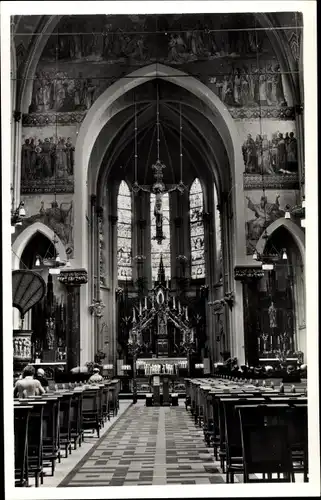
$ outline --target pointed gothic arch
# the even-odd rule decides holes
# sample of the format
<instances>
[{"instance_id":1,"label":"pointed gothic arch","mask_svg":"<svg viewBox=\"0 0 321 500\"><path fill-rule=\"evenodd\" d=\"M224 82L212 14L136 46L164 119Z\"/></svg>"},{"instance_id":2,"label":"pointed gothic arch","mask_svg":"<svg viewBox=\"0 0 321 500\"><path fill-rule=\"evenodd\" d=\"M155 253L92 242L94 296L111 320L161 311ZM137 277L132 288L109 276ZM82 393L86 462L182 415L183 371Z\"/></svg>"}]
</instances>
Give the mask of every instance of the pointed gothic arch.
<instances>
[{"instance_id":1,"label":"pointed gothic arch","mask_svg":"<svg viewBox=\"0 0 321 500\"><path fill-rule=\"evenodd\" d=\"M259 254L263 254L265 246L268 240L278 228L283 227L288 231L297 245L302 259L303 264L305 261L305 248L304 233L295 222L290 219L280 218L275 221L269 225L264 235L262 235L258 241L256 246L256 250ZM265 238L267 234L268 238Z\"/></svg>"},{"instance_id":2,"label":"pointed gothic arch","mask_svg":"<svg viewBox=\"0 0 321 500\"><path fill-rule=\"evenodd\" d=\"M20 261L22 255L24 250L34 235L38 232L47 237L49 241L52 241L55 235L51 228L44 224L40 222L36 222L22 231L22 232L15 240L12 246L12 270L19 269ZM57 242L56 246L60 256L62 260L67 260L67 257L64 245L57 235L56 236Z\"/></svg>"}]
</instances>

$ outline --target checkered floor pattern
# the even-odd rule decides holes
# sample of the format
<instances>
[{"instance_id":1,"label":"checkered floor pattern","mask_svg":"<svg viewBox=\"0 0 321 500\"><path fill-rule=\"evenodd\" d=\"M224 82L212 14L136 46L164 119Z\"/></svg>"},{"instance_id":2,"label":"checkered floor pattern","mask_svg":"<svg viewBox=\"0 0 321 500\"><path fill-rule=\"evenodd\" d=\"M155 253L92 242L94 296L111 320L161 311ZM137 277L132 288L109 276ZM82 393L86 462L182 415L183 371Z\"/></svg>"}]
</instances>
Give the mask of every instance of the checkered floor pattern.
<instances>
[{"instance_id":1,"label":"checkered floor pattern","mask_svg":"<svg viewBox=\"0 0 321 500\"><path fill-rule=\"evenodd\" d=\"M151 485L182 484L202 484L225 483L225 476L214 459L212 450L205 445L202 430L196 427L191 416L186 411L182 403L177 407L145 407L143 401L139 401L136 405L130 406L127 410L64 479L59 486L78 487L89 486L122 486ZM242 476L235 477L235 482L242 481Z\"/></svg>"}]
</instances>

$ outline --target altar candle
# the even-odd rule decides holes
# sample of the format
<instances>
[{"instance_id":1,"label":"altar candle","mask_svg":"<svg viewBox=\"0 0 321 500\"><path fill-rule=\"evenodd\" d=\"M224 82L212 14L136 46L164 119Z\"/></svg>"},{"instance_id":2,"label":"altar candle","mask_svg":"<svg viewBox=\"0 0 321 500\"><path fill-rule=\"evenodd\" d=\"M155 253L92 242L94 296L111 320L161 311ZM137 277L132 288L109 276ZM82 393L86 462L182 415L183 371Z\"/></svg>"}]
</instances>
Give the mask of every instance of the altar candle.
<instances>
[{"instance_id":1,"label":"altar candle","mask_svg":"<svg viewBox=\"0 0 321 500\"><path fill-rule=\"evenodd\" d=\"M270 340L270 348L272 351L273 338L271 335Z\"/></svg>"},{"instance_id":2,"label":"altar candle","mask_svg":"<svg viewBox=\"0 0 321 500\"><path fill-rule=\"evenodd\" d=\"M139 314L142 315L142 305L140 300L139 307Z\"/></svg>"},{"instance_id":3,"label":"altar candle","mask_svg":"<svg viewBox=\"0 0 321 500\"><path fill-rule=\"evenodd\" d=\"M175 296L173 298L173 310L177 309L176 308L176 305Z\"/></svg>"},{"instance_id":4,"label":"altar candle","mask_svg":"<svg viewBox=\"0 0 321 500\"><path fill-rule=\"evenodd\" d=\"M258 340L258 349L260 352L260 338L256 339Z\"/></svg>"},{"instance_id":5,"label":"altar candle","mask_svg":"<svg viewBox=\"0 0 321 500\"><path fill-rule=\"evenodd\" d=\"M188 308L186 305L185 312L185 318L187 322L188 319Z\"/></svg>"},{"instance_id":6,"label":"altar candle","mask_svg":"<svg viewBox=\"0 0 321 500\"><path fill-rule=\"evenodd\" d=\"M136 320L135 312L135 308L133 308L133 322L137 321Z\"/></svg>"},{"instance_id":7,"label":"altar candle","mask_svg":"<svg viewBox=\"0 0 321 500\"><path fill-rule=\"evenodd\" d=\"M181 312L181 305L179 300L178 302L178 309L179 315Z\"/></svg>"},{"instance_id":8,"label":"altar candle","mask_svg":"<svg viewBox=\"0 0 321 500\"><path fill-rule=\"evenodd\" d=\"M166 280L166 287L168 290L169 286L169 282L170 281Z\"/></svg>"},{"instance_id":9,"label":"altar candle","mask_svg":"<svg viewBox=\"0 0 321 500\"><path fill-rule=\"evenodd\" d=\"M145 297L145 308L147 311L147 297Z\"/></svg>"}]
</instances>

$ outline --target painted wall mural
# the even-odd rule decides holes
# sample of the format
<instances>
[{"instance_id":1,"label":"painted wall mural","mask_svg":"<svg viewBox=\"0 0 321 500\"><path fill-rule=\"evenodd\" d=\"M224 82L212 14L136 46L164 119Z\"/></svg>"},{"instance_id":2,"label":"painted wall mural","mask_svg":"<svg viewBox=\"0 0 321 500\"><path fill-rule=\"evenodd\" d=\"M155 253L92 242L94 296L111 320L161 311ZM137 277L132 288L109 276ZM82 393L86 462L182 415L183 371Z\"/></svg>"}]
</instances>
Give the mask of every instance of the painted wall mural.
<instances>
[{"instance_id":1,"label":"painted wall mural","mask_svg":"<svg viewBox=\"0 0 321 500\"><path fill-rule=\"evenodd\" d=\"M153 16L69 16L63 19L49 39L38 64L34 82L29 114L72 113L86 113L96 99L115 81L131 72L137 67L157 62L176 67L200 79L215 92L231 111L233 118L258 118L256 114L259 107L267 117L286 119L293 116L293 109L287 106L288 96L286 95L279 64L268 38L263 30L243 29L247 24L253 28L254 17L250 15L238 16L221 14L221 16L207 15L191 16L187 15ZM46 117L32 118L26 116L23 123L31 126L35 119L37 125L46 124ZM69 123L73 120L82 121L69 115Z\"/></svg>"},{"instance_id":2,"label":"painted wall mural","mask_svg":"<svg viewBox=\"0 0 321 500\"><path fill-rule=\"evenodd\" d=\"M46 130L40 135L42 136L29 134L23 136L21 150L21 190L22 194L33 193L59 193L61 192L72 193L74 189L74 139L64 136L56 135L54 131Z\"/></svg>"},{"instance_id":3,"label":"painted wall mural","mask_svg":"<svg viewBox=\"0 0 321 500\"><path fill-rule=\"evenodd\" d=\"M250 173L273 174L277 173L284 174L290 174L297 171L298 167L297 146L297 140L293 131L284 133L278 132L274 132L269 136L266 134L257 134L255 140L250 133L243 145L242 149L245 168L245 173Z\"/></svg>"},{"instance_id":4,"label":"painted wall mural","mask_svg":"<svg viewBox=\"0 0 321 500\"><path fill-rule=\"evenodd\" d=\"M65 247L66 252L69 256L69 259L73 257L74 242L73 229L74 219L73 200L62 197L61 196L54 199L49 195L42 197L28 197L24 198L26 208L27 212L27 216L23 220L21 226L16 226L16 230L14 234L14 240L25 229L35 223L40 222L46 225L56 233Z\"/></svg>"},{"instance_id":5,"label":"painted wall mural","mask_svg":"<svg viewBox=\"0 0 321 500\"><path fill-rule=\"evenodd\" d=\"M213 90L224 103L229 106L238 107L269 106L287 106L280 69L279 65L274 61L268 61L258 66L256 62L247 65L244 60L237 63L237 68L233 68L228 74L210 77L210 82L213 86Z\"/></svg>"},{"instance_id":6,"label":"painted wall mural","mask_svg":"<svg viewBox=\"0 0 321 500\"><path fill-rule=\"evenodd\" d=\"M267 191L257 190L255 191L247 192L245 196L246 216L245 215L246 225L246 234L247 254L253 254L254 250L259 239L262 235L265 229L276 220L284 216L286 207L288 206L292 207L297 203L298 193L297 191L289 190L284 190L280 193L272 190Z\"/></svg>"},{"instance_id":7,"label":"painted wall mural","mask_svg":"<svg viewBox=\"0 0 321 500\"><path fill-rule=\"evenodd\" d=\"M62 112L69 111L85 111L89 109L96 98L95 94L97 87L96 83L90 78L84 77L82 72L79 71L78 78L70 78L66 71L56 71L52 69L48 71L40 71L36 73L36 77L33 84L32 100L29 109L30 113L34 112L38 113L54 111Z\"/></svg>"}]
</instances>

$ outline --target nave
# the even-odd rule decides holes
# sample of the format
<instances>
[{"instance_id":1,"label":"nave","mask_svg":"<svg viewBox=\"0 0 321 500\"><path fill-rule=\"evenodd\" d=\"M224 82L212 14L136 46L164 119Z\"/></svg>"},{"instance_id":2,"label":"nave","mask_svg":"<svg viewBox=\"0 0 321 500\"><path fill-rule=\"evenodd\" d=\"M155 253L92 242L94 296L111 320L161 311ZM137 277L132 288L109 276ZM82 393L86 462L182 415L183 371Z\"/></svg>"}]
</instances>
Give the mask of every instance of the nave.
<instances>
[{"instance_id":1,"label":"nave","mask_svg":"<svg viewBox=\"0 0 321 500\"><path fill-rule=\"evenodd\" d=\"M175 400L172 394L170 406L149 406L149 398L139 399L135 405L129 400L119 399L117 379L96 386L53 387L46 395L22 400L15 400L15 418L29 406L30 414L27 429L27 455L23 458L19 453L19 441L23 436L21 422L15 437L16 481L19 486L19 477L25 481L27 471L28 481L21 485L52 487L125 486L234 483L266 481L308 482L307 431L307 402L306 389L303 385L274 388L270 385L220 378L186 379L186 399ZM50 455L55 465L50 469ZM43 406L47 407L47 411L38 413ZM40 436L39 448L34 446ZM20 470L17 466L19 462L24 467ZM247 438L252 432L252 441ZM99 425L95 427L95 416Z\"/></svg>"}]
</instances>

